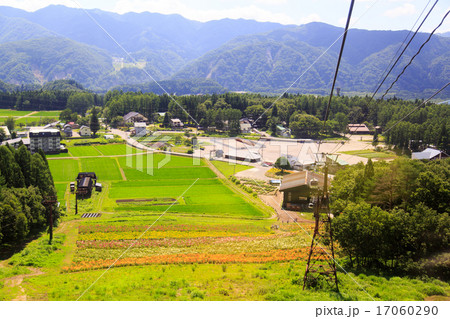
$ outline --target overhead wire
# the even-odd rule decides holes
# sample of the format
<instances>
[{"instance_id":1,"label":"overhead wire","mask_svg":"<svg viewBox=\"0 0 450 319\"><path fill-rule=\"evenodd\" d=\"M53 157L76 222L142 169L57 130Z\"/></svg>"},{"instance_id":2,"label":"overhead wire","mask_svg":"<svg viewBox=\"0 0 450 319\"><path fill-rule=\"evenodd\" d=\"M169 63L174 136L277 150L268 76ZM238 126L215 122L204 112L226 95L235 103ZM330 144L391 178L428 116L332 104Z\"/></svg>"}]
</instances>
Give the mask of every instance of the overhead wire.
<instances>
[{"instance_id":1,"label":"overhead wire","mask_svg":"<svg viewBox=\"0 0 450 319\"><path fill-rule=\"evenodd\" d=\"M434 8L439 1L440 0L436 0L432 7L430 9L427 14L424 18L421 23L416 30L396 60L389 70L389 72L385 75L383 79L376 89L374 93L372 95L369 101L369 105L373 99L386 80L397 64L402 56L413 40L425 22L428 18Z\"/></svg>"},{"instance_id":2,"label":"overhead wire","mask_svg":"<svg viewBox=\"0 0 450 319\"><path fill-rule=\"evenodd\" d=\"M348 32L349 27L352 14L355 1L356 0L352 0L350 6L348 14L347 20L343 37L336 66L334 77L328 102L324 117L324 121L323 128L325 131L326 124L328 117L334 90L339 70L340 64L342 57ZM321 142L319 142L318 150L317 152L319 155L320 151L320 148Z\"/></svg>"},{"instance_id":3,"label":"overhead wire","mask_svg":"<svg viewBox=\"0 0 450 319\"><path fill-rule=\"evenodd\" d=\"M385 133L389 132L391 130L401 122L404 120L416 111L427 103L433 98L448 87L450 84L450 82L448 82L442 87L438 90L416 107L400 119L392 125L387 129L383 132ZM364 150L368 148L370 144L368 144L365 148L361 149ZM377 142L378 142L378 137L373 140ZM355 155L350 156L353 157L357 155Z\"/></svg>"},{"instance_id":4,"label":"overhead wire","mask_svg":"<svg viewBox=\"0 0 450 319\"><path fill-rule=\"evenodd\" d=\"M410 60L407 65L403 68L401 72L386 91L381 98L382 100L386 95L392 88L399 79L404 73L406 70L412 63L416 56L420 53L422 49L430 40L434 33L443 23L447 17L450 12L450 9L444 16L440 23L439 24L429 35L429 36L425 42L421 45L419 49L416 53Z\"/></svg>"},{"instance_id":5,"label":"overhead wire","mask_svg":"<svg viewBox=\"0 0 450 319\"><path fill-rule=\"evenodd\" d=\"M377 82L376 86L378 86L382 80L396 58L398 54L403 47L405 43L411 34L414 28L419 21L426 9L431 2L433 0L429 0L425 7L424 7L422 11L409 31L405 38L401 44L398 48L394 55L392 56L391 60L385 69L380 77L379 81Z\"/></svg>"},{"instance_id":6,"label":"overhead wire","mask_svg":"<svg viewBox=\"0 0 450 319\"><path fill-rule=\"evenodd\" d=\"M416 54L412 57L408 63L390 86L388 90L383 95L380 100L384 98L384 97L398 80L417 55L421 52L421 50L425 45L431 38L434 33L442 24L450 12L448 10L439 24L432 32L427 39L421 46ZM374 97L385 80L395 66L398 61L408 46L411 41L417 33L420 28L426 20L436 4L437 4L438 0L434 4L430 9L420 25L413 36L408 43L408 44L403 50L401 55L397 59L395 64L391 67L390 71L384 78L382 82L378 87L371 97L368 103L367 107L369 108ZM334 147L331 153L337 152L345 143L344 142ZM356 129L350 132L349 139L356 133ZM424 9L428 6L428 3ZM415 25L418 22L416 21Z\"/></svg>"}]
</instances>

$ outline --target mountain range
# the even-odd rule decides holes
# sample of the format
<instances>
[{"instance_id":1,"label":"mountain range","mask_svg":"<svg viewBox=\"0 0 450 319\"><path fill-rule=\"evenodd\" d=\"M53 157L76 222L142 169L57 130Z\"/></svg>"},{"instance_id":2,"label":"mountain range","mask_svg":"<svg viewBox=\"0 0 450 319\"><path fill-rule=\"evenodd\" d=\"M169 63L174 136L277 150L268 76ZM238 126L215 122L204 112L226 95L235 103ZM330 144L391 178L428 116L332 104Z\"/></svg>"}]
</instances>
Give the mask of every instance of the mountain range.
<instances>
[{"instance_id":1,"label":"mountain range","mask_svg":"<svg viewBox=\"0 0 450 319\"><path fill-rule=\"evenodd\" d=\"M53 80L71 78L92 90L103 91L113 88L153 90L158 87L149 82L162 81L178 94L182 93L177 88L183 87L183 92L204 93L227 90L272 93L282 92L292 85L291 92L324 94L329 91L337 59L343 29L323 23L311 23L299 26L239 19L227 19L205 22L188 20L179 15L166 15L148 12L119 14L98 10L85 10L53 5L34 12L30 12L10 7L0 7L0 80L13 84L45 83ZM374 31L351 29L348 35L337 84L344 93L361 94L372 92L390 61L408 35L408 31ZM423 98L446 83L450 69L450 39L446 33L433 37L394 87L393 91L397 96ZM419 32L401 60L386 82L390 83L429 35Z\"/></svg>"}]
</instances>

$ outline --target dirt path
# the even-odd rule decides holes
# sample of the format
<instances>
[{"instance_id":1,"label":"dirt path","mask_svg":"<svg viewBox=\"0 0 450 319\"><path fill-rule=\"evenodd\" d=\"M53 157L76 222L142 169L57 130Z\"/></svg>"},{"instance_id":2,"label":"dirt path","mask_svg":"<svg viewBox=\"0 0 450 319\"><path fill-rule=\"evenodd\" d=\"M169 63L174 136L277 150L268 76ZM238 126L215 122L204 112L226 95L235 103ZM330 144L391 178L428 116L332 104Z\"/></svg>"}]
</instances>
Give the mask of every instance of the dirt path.
<instances>
[{"instance_id":1,"label":"dirt path","mask_svg":"<svg viewBox=\"0 0 450 319\"><path fill-rule=\"evenodd\" d=\"M283 223L301 222L302 223L314 223L314 221L307 219L303 218L299 212L294 211L290 211L282 209L281 206L283 198L281 192L277 192L276 195L258 195L264 203L274 209L276 213L276 218Z\"/></svg>"},{"instance_id":2,"label":"dirt path","mask_svg":"<svg viewBox=\"0 0 450 319\"><path fill-rule=\"evenodd\" d=\"M31 273L29 274L18 275L13 277L7 278L5 279L4 284L7 287L13 288L18 286L19 290L19 294L11 301L25 301L27 300L27 296L25 292L25 290L22 286L22 283L24 279L25 278L39 275L44 274L41 270L36 268L28 267Z\"/></svg>"},{"instance_id":3,"label":"dirt path","mask_svg":"<svg viewBox=\"0 0 450 319\"><path fill-rule=\"evenodd\" d=\"M119 168L121 175L123 180L126 181L127 179L122 167L121 166L117 157L115 159Z\"/></svg>"},{"instance_id":4,"label":"dirt path","mask_svg":"<svg viewBox=\"0 0 450 319\"><path fill-rule=\"evenodd\" d=\"M33 115L38 113L38 111L34 111L30 113L23 116L17 117L16 120L19 119L25 118L28 117L33 116Z\"/></svg>"},{"instance_id":5,"label":"dirt path","mask_svg":"<svg viewBox=\"0 0 450 319\"><path fill-rule=\"evenodd\" d=\"M71 263L76 250L76 243L78 236L78 221L74 220L73 221L63 222L57 229L56 233L66 233L66 239L64 243L64 249L66 249L66 254L61 265L62 267L67 266Z\"/></svg>"}]
</instances>

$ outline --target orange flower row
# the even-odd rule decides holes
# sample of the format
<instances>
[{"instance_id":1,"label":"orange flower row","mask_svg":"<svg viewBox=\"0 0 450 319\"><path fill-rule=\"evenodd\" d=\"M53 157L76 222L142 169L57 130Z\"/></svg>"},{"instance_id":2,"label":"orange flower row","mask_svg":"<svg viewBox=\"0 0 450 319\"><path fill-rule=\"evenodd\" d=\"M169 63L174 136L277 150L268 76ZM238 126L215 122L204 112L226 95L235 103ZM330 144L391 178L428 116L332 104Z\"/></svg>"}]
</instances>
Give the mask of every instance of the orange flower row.
<instances>
[{"instance_id":1,"label":"orange flower row","mask_svg":"<svg viewBox=\"0 0 450 319\"><path fill-rule=\"evenodd\" d=\"M198 254L184 254L158 255L135 258L127 258L119 259L114 265L115 267L120 266L145 265L150 264L180 264L203 263L217 264L230 263L265 263L274 261L279 262L294 260L306 260L308 257L308 248L301 248L299 249L275 250L263 252L248 252L236 254L208 254L204 253ZM68 267L63 268L63 272L69 272L107 268L113 264L114 260L110 259L108 260L103 260L85 261L79 262Z\"/></svg>"}]
</instances>

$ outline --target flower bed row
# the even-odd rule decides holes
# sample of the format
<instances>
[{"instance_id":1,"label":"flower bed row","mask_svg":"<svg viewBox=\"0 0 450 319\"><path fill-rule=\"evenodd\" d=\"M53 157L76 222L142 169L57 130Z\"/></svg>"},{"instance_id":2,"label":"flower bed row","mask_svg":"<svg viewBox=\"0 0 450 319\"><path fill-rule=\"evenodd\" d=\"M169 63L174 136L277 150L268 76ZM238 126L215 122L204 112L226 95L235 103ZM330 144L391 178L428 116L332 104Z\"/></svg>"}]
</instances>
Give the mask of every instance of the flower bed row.
<instances>
[{"instance_id":1,"label":"flower bed row","mask_svg":"<svg viewBox=\"0 0 450 319\"><path fill-rule=\"evenodd\" d=\"M299 248L297 249L275 250L260 252L247 252L235 254L184 254L162 255L158 255L135 258L124 258L116 261L113 259L102 260L82 261L71 265L62 269L63 272L72 272L108 268L114 263L114 267L121 266L146 265L151 264L181 264L204 263L216 264L231 263L256 263L281 262L300 259L305 261L308 256L308 248Z\"/></svg>"},{"instance_id":2,"label":"flower bed row","mask_svg":"<svg viewBox=\"0 0 450 319\"><path fill-rule=\"evenodd\" d=\"M224 232L268 232L269 230L261 226L250 225L185 225L181 224L169 225L153 225L151 228L150 225L118 225L96 224L91 225L79 225L79 234L95 233L100 232L131 232L135 231L138 232L151 231L183 231L187 232L192 231L203 231L207 232L211 231Z\"/></svg>"},{"instance_id":3,"label":"flower bed row","mask_svg":"<svg viewBox=\"0 0 450 319\"><path fill-rule=\"evenodd\" d=\"M114 249L127 248L133 245L133 248L152 247L188 247L197 245L212 244L217 244L232 243L250 241L274 239L294 236L298 233L281 233L281 234L262 236L255 236L251 237L247 236L221 237L205 237L183 238L160 238L156 239L146 238L136 240L132 239L118 240L111 240L107 241L101 240L81 240L77 241L77 249L87 249L91 248L98 249Z\"/></svg>"}]
</instances>

